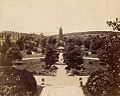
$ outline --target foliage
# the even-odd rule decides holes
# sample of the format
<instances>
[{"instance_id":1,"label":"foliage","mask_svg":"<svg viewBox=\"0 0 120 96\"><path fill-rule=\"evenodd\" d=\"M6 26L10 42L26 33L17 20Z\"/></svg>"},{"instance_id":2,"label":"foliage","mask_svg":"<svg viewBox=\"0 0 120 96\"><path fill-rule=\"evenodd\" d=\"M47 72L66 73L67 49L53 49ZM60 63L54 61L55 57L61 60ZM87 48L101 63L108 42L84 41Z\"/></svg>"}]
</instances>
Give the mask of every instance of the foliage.
<instances>
[{"instance_id":1,"label":"foliage","mask_svg":"<svg viewBox=\"0 0 120 96\"><path fill-rule=\"evenodd\" d=\"M91 74L87 82L85 87L86 87L89 93L93 96L119 96L120 94L118 93L120 90L118 90L118 86L117 86L115 81L114 83L114 78L113 74L112 74L108 71L107 71L100 69L96 71Z\"/></svg>"},{"instance_id":2,"label":"foliage","mask_svg":"<svg viewBox=\"0 0 120 96\"><path fill-rule=\"evenodd\" d=\"M72 36L64 38L65 40L66 45L73 44L74 45L81 46L83 43L83 41L81 37L77 36Z\"/></svg>"},{"instance_id":3,"label":"foliage","mask_svg":"<svg viewBox=\"0 0 120 96\"><path fill-rule=\"evenodd\" d=\"M82 64L83 62L81 51L80 47L76 45L70 44L65 47L64 59L65 57L65 62L68 66L68 67L72 68L76 68L76 66L78 66Z\"/></svg>"},{"instance_id":4,"label":"foliage","mask_svg":"<svg viewBox=\"0 0 120 96\"><path fill-rule=\"evenodd\" d=\"M81 37L77 36L74 37L75 41L75 45L81 46L83 43L83 41Z\"/></svg>"},{"instance_id":5,"label":"foliage","mask_svg":"<svg viewBox=\"0 0 120 96\"><path fill-rule=\"evenodd\" d=\"M102 43L102 38L98 37L100 36L94 36L96 37L92 37L91 44L90 45L90 49L96 51L101 47Z\"/></svg>"},{"instance_id":6,"label":"foliage","mask_svg":"<svg viewBox=\"0 0 120 96\"><path fill-rule=\"evenodd\" d=\"M51 45L55 45L57 42L56 38L54 36L50 36L47 41L47 43Z\"/></svg>"},{"instance_id":7,"label":"foliage","mask_svg":"<svg viewBox=\"0 0 120 96\"><path fill-rule=\"evenodd\" d=\"M111 35L107 37L104 37L103 42L101 48L100 47L98 54L98 59L99 57L100 61L105 62L111 67L109 68L116 69L117 68L119 64L119 60L120 56L119 53L120 55L120 39L115 35Z\"/></svg>"},{"instance_id":8,"label":"foliage","mask_svg":"<svg viewBox=\"0 0 120 96\"><path fill-rule=\"evenodd\" d=\"M92 96L87 89L86 86L83 85L82 89L85 96Z\"/></svg>"},{"instance_id":9,"label":"foliage","mask_svg":"<svg viewBox=\"0 0 120 96\"><path fill-rule=\"evenodd\" d=\"M57 42L55 37L53 36L52 36L47 39L47 43L45 47L45 58L46 66L50 66L49 67L54 64L55 64L56 60L57 62L58 56L56 48L56 44Z\"/></svg>"},{"instance_id":10,"label":"foliage","mask_svg":"<svg viewBox=\"0 0 120 96\"><path fill-rule=\"evenodd\" d=\"M7 51L12 45L10 38L10 37L9 33L6 37L5 42L1 47L1 61L0 59L1 63L0 61L1 65L4 65L5 61L5 56Z\"/></svg>"},{"instance_id":11,"label":"foliage","mask_svg":"<svg viewBox=\"0 0 120 96\"><path fill-rule=\"evenodd\" d=\"M117 19L114 21L107 21L107 24L108 26L113 28L113 30L115 30L120 31L120 22L119 18L115 18Z\"/></svg>"},{"instance_id":12,"label":"foliage","mask_svg":"<svg viewBox=\"0 0 120 96\"><path fill-rule=\"evenodd\" d=\"M91 42L91 38L89 38L91 37L87 38L84 40L84 44L85 48L89 49L90 47Z\"/></svg>"},{"instance_id":13,"label":"foliage","mask_svg":"<svg viewBox=\"0 0 120 96\"><path fill-rule=\"evenodd\" d=\"M2 47L1 52L1 54L5 54L6 52L12 45L10 38L10 34L9 33L6 37L5 42Z\"/></svg>"},{"instance_id":14,"label":"foliage","mask_svg":"<svg viewBox=\"0 0 120 96\"><path fill-rule=\"evenodd\" d=\"M74 68L72 69L76 68L75 69L80 66L83 62L81 51L81 48L80 47L83 42L82 41L80 37L76 36L72 37L67 37L65 40L65 45L64 49L65 47L64 54L64 61L68 66L69 69Z\"/></svg>"},{"instance_id":15,"label":"foliage","mask_svg":"<svg viewBox=\"0 0 120 96\"><path fill-rule=\"evenodd\" d=\"M119 61L120 57L119 53L120 55L120 38L115 34L113 34L105 38L104 39L103 45L104 44L101 48L99 52L98 56L100 60L101 61L107 63L107 64L109 67L109 71L111 71L112 75L113 73L114 79L114 80L117 86L120 86L120 81L119 83L120 77L120 62ZM119 87L118 88L120 91Z\"/></svg>"},{"instance_id":16,"label":"foliage","mask_svg":"<svg viewBox=\"0 0 120 96\"><path fill-rule=\"evenodd\" d=\"M35 79L32 74L32 73L29 72L25 70L18 70L12 67L0 67L0 74L1 72L0 77L0 96L34 96L36 94L37 86Z\"/></svg>"},{"instance_id":17,"label":"foliage","mask_svg":"<svg viewBox=\"0 0 120 96\"><path fill-rule=\"evenodd\" d=\"M47 66L51 66L52 65L56 63L54 62L56 62L58 58L58 54L57 54L55 45L53 45L47 44L45 52L45 61Z\"/></svg>"},{"instance_id":18,"label":"foliage","mask_svg":"<svg viewBox=\"0 0 120 96\"><path fill-rule=\"evenodd\" d=\"M43 47L45 47L47 42L47 38L42 38L40 42L41 43L41 47L45 48Z\"/></svg>"},{"instance_id":19,"label":"foliage","mask_svg":"<svg viewBox=\"0 0 120 96\"><path fill-rule=\"evenodd\" d=\"M108 36L103 38L103 43L100 49L99 48L98 57L100 61L100 62L104 62L105 63L110 67L107 68L109 69L105 71L103 70L98 70L92 73L90 76L86 85L88 91L94 96L120 96L120 87L119 89L120 83L120 75L119 77L120 73L120 66L119 61L120 55L119 57L120 51L120 39L118 38L116 34L112 34Z\"/></svg>"},{"instance_id":20,"label":"foliage","mask_svg":"<svg viewBox=\"0 0 120 96\"><path fill-rule=\"evenodd\" d=\"M40 42L42 51L42 53L45 53L45 47L47 43L47 37L43 37L45 38L42 38Z\"/></svg>"},{"instance_id":21,"label":"foliage","mask_svg":"<svg viewBox=\"0 0 120 96\"><path fill-rule=\"evenodd\" d=\"M24 37L22 35L21 38L19 38L16 42L16 43L20 48L21 52L24 48Z\"/></svg>"},{"instance_id":22,"label":"foliage","mask_svg":"<svg viewBox=\"0 0 120 96\"><path fill-rule=\"evenodd\" d=\"M12 47L7 50L5 60L10 62L11 60L11 62L17 60L22 60L22 55L20 51L20 48L19 47L15 45L15 46Z\"/></svg>"},{"instance_id":23,"label":"foliage","mask_svg":"<svg viewBox=\"0 0 120 96\"><path fill-rule=\"evenodd\" d=\"M22 51L24 49L34 51L34 52L38 52L37 48L41 47L39 46L40 44L42 48L43 47L45 46L45 40L46 42L45 38L47 38L42 34L39 35L35 34L28 34L26 35L22 35L16 42L16 43L20 48Z\"/></svg>"}]
</instances>

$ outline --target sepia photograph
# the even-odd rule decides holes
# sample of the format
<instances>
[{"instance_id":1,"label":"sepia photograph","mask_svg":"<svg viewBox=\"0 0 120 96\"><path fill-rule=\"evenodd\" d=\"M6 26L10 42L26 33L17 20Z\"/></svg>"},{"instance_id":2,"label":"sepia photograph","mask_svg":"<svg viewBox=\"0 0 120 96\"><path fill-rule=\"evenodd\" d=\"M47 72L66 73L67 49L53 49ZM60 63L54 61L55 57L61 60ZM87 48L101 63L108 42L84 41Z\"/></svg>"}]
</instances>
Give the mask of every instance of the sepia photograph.
<instances>
[{"instance_id":1,"label":"sepia photograph","mask_svg":"<svg viewBox=\"0 0 120 96\"><path fill-rule=\"evenodd\" d=\"M120 0L0 0L0 96L120 96Z\"/></svg>"}]
</instances>

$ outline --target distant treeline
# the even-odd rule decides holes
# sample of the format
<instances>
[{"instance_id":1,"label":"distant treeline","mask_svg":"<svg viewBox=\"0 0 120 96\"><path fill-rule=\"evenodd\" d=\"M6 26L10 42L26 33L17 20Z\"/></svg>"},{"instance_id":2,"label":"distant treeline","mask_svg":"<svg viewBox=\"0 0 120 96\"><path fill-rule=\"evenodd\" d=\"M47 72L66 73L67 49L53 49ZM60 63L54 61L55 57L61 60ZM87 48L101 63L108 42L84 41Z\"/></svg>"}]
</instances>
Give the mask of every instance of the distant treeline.
<instances>
[{"instance_id":1,"label":"distant treeline","mask_svg":"<svg viewBox=\"0 0 120 96\"><path fill-rule=\"evenodd\" d=\"M117 33L117 35L120 35L120 34L119 30L118 32L112 31L88 31L86 32L77 32L67 33L63 35L65 36L78 35L97 35L101 34L106 35L113 33Z\"/></svg>"},{"instance_id":2,"label":"distant treeline","mask_svg":"<svg viewBox=\"0 0 120 96\"><path fill-rule=\"evenodd\" d=\"M28 36L26 35L37 37L35 38L40 38L38 37L44 34L42 33L38 34L34 33L25 33L21 32L9 31L1 31L0 34L0 39L5 39L7 35L10 35L11 39L17 39L21 37L22 36Z\"/></svg>"}]
</instances>

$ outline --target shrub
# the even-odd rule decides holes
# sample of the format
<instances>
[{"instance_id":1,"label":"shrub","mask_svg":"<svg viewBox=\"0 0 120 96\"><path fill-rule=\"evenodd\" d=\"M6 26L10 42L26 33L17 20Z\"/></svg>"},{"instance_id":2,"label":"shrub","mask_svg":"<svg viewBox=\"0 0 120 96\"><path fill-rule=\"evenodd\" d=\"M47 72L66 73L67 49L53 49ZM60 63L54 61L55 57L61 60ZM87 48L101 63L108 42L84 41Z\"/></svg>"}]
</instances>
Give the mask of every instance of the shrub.
<instances>
[{"instance_id":1,"label":"shrub","mask_svg":"<svg viewBox=\"0 0 120 96\"><path fill-rule=\"evenodd\" d=\"M26 70L18 70L12 67L0 67L0 96L34 96L36 93L37 89L37 85L35 79L32 74L33 73L31 73Z\"/></svg>"},{"instance_id":2,"label":"shrub","mask_svg":"<svg viewBox=\"0 0 120 96\"><path fill-rule=\"evenodd\" d=\"M87 82L85 87L86 87L89 93L93 96L120 96L119 91L120 91L118 86L117 86L115 81L114 78L113 74L106 70L107 71L103 70L100 69L96 71L91 74Z\"/></svg>"}]
</instances>

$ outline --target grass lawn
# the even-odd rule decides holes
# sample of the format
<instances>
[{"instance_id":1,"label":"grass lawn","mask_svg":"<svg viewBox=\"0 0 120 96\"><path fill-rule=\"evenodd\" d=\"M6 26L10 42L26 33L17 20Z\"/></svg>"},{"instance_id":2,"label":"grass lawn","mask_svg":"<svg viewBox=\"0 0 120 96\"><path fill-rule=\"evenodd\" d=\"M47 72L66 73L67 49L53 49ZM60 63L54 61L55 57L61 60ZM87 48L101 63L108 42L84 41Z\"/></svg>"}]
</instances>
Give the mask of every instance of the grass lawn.
<instances>
[{"instance_id":1,"label":"grass lawn","mask_svg":"<svg viewBox=\"0 0 120 96\"><path fill-rule=\"evenodd\" d=\"M49 70L51 69L46 69L44 68L45 64L46 63L42 60L37 58L35 59L33 59L23 60L23 64L22 65L18 65L17 68L18 69L22 70L23 69L29 70L28 71L33 73L34 75L38 75L49 76L53 76L53 71ZM33 58L39 56L37 55L38 56L34 55L36 56L30 55L29 54L29 58ZM42 55L38 55L41 56L42 58ZM28 58L28 57L27 56L27 58Z\"/></svg>"},{"instance_id":2,"label":"grass lawn","mask_svg":"<svg viewBox=\"0 0 120 96\"><path fill-rule=\"evenodd\" d=\"M82 74L85 75L89 75L93 72L99 68L103 69L107 69L107 67L102 65L100 65L98 60L84 60L83 66L85 69L82 73L81 71L81 76Z\"/></svg>"},{"instance_id":3,"label":"grass lawn","mask_svg":"<svg viewBox=\"0 0 120 96\"><path fill-rule=\"evenodd\" d=\"M82 76L86 76L90 75L90 74L98 69L98 68L103 69L107 69L107 66L100 65L99 62L100 64L99 60L89 59L84 59L84 63L83 64L84 70L83 71L79 70L76 71L79 72L75 74ZM96 58L96 57L93 53L90 57ZM71 70L68 70L68 74L70 71ZM88 56L87 55L87 57L88 57Z\"/></svg>"}]
</instances>

